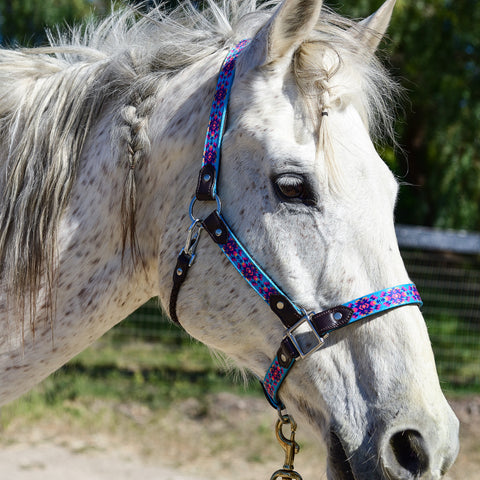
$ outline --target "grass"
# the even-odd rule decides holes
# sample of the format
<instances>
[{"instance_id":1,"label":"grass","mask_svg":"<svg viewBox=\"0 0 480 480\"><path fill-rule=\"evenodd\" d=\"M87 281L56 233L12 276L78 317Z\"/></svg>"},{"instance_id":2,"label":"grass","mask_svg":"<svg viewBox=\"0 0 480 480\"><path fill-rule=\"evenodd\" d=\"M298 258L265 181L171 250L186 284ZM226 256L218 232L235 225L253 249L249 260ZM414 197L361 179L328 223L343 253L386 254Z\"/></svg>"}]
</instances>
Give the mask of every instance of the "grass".
<instances>
[{"instance_id":1,"label":"grass","mask_svg":"<svg viewBox=\"0 0 480 480\"><path fill-rule=\"evenodd\" d=\"M267 405L257 381L245 386L243 382L236 381L203 345L184 337L181 341L168 341L164 344L140 340L119 341L116 332L111 332L93 346L86 350L27 394L2 408L0 426L0 445L50 443L66 447L74 453L119 449L131 451L148 461L157 462L193 474L188 468L205 472L205 477L220 475L225 478L235 463L248 470L247 480L265 476L281 465L283 452L275 441L273 428L276 412ZM307 461L311 455L307 453L319 448L311 441L302 460ZM313 468L319 468L323 459L317 456ZM247 402L243 407L242 398Z\"/></svg>"},{"instance_id":2,"label":"grass","mask_svg":"<svg viewBox=\"0 0 480 480\"><path fill-rule=\"evenodd\" d=\"M430 318L426 317L435 356L440 379L445 389L456 394L465 393L480 393L480 330L469 322L454 316L444 314Z\"/></svg>"},{"instance_id":3,"label":"grass","mask_svg":"<svg viewBox=\"0 0 480 480\"><path fill-rule=\"evenodd\" d=\"M19 400L2 408L3 418L19 414L26 415L32 419L39 418L49 409L61 409L80 399L87 404L99 399L118 402L139 403L152 410L167 409L174 403L191 397L197 398L223 391L241 395L261 396L260 386L253 382L247 387L243 382L235 381L233 377L219 361L214 359L208 349L199 343L189 339L178 344L169 343L165 344L136 340L120 342L114 333L107 335L68 363Z\"/></svg>"}]
</instances>

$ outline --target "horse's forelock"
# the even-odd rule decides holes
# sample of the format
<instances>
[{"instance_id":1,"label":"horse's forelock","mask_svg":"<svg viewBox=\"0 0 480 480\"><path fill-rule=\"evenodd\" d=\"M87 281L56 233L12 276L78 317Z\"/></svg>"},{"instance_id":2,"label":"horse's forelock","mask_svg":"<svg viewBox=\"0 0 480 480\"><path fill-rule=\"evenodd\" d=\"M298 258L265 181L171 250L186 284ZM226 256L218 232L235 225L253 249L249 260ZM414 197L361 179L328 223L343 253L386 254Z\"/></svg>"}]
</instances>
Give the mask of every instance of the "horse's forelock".
<instances>
[{"instance_id":1,"label":"horse's forelock","mask_svg":"<svg viewBox=\"0 0 480 480\"><path fill-rule=\"evenodd\" d=\"M322 110L331 106L325 104L325 97L331 103L343 103L346 97L347 102L353 99L371 134L374 139L391 141L395 143L393 124L394 113L401 90L399 86L376 57L367 48L363 48L358 34L359 28L356 22L342 17L326 8L322 13L316 29L309 40L301 45L295 54L293 64L294 74L299 88L309 109L316 114L320 126Z\"/></svg>"},{"instance_id":2,"label":"horse's forelock","mask_svg":"<svg viewBox=\"0 0 480 480\"><path fill-rule=\"evenodd\" d=\"M329 185L333 191L341 192L343 187L340 174L330 142L328 113L331 108L338 104L354 103L374 141L385 141L397 146L393 122L397 102L401 91L399 86L368 48L363 48L359 38L359 27L356 22L342 17L324 7L316 28L309 39L302 44L294 54L293 63L293 73L306 108L319 132L318 153L325 163L329 172Z\"/></svg>"}]
</instances>

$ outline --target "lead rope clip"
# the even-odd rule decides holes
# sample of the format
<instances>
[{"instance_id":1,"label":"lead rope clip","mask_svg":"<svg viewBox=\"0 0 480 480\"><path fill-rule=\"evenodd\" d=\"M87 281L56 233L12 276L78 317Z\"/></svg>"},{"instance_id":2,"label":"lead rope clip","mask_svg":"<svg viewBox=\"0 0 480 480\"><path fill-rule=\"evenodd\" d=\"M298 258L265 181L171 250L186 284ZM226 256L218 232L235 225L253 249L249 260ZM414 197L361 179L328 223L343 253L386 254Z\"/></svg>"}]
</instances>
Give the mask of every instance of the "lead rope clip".
<instances>
[{"instance_id":1,"label":"lead rope clip","mask_svg":"<svg viewBox=\"0 0 480 480\"><path fill-rule=\"evenodd\" d=\"M280 479L285 480L290 479L299 480L303 480L300 474L294 470L294 458L300 449L299 445L295 441L295 433L297 425L293 418L287 414L283 414L279 411L279 418L276 423L275 429L276 437L281 446L285 452L285 458L283 468L273 473L270 480ZM282 429L284 425L290 425L291 432L289 439L285 436Z\"/></svg>"}]
</instances>

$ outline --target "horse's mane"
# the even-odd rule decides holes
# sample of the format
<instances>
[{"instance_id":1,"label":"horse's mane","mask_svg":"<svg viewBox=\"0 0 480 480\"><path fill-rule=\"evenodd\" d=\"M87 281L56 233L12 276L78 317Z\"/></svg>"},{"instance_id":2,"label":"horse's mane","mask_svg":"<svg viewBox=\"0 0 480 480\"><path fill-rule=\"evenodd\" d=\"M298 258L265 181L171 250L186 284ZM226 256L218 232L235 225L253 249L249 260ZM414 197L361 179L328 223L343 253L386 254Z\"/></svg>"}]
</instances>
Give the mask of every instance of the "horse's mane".
<instances>
[{"instance_id":1,"label":"horse's mane","mask_svg":"<svg viewBox=\"0 0 480 480\"><path fill-rule=\"evenodd\" d=\"M238 38L241 18L250 13L248 25L260 26L280 2L275 0L258 7L255 0L224 0L219 7L211 0L207 0L205 8L201 11L188 1L172 12L166 14L160 6L143 15L131 7L116 11L102 21L91 21L66 33L49 34L49 47L14 50L0 48L0 280L24 309L27 294L31 310L40 287L45 285L50 299L55 281L56 238L59 221L69 200L71 190L77 175L83 145L102 107L112 104L118 114L112 124L112 140L124 161L127 178L123 209L124 247L128 244L135 258L135 179L132 167L148 150L147 120L155 104L155 93L159 82L213 53L230 47ZM331 48L362 80L362 102L370 129L391 134L390 109L386 100L391 97L392 82L378 63L361 51L352 35L357 25L327 10L322 15L316 33L296 53L294 65L297 81L309 102L318 103L318 95L327 90L333 72L324 70L317 48Z\"/></svg>"},{"instance_id":2,"label":"horse's mane","mask_svg":"<svg viewBox=\"0 0 480 480\"><path fill-rule=\"evenodd\" d=\"M232 31L227 15L235 22L235 17L253 9L255 4L249 1L237 5L232 2L224 10L211 3L202 14L188 2L168 15L159 8L152 9L147 15L141 15L138 9L126 8L114 12L102 21L92 21L66 32L49 33L49 47L0 51L0 281L22 308L29 303L33 319L36 294L41 286L45 286L50 300L55 281L56 239L59 221L69 200L71 190L76 178L83 145L101 107L110 101L118 115L112 126L113 140L121 144L127 172L128 164L139 161L148 147L145 121L153 106L153 94L159 79L171 75L224 47ZM130 173L123 207L125 218L124 248L128 240L135 244L135 226L134 178Z\"/></svg>"}]
</instances>

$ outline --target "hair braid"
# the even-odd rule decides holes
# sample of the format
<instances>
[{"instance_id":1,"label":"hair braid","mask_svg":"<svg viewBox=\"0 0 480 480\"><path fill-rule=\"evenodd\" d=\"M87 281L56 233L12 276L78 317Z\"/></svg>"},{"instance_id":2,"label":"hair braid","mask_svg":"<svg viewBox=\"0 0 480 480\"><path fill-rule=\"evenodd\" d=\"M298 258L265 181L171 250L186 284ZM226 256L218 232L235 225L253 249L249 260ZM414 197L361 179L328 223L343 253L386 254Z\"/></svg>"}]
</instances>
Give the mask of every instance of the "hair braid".
<instances>
[{"instance_id":1,"label":"hair braid","mask_svg":"<svg viewBox=\"0 0 480 480\"><path fill-rule=\"evenodd\" d=\"M126 152L128 171L125 181L125 185L121 208L123 225L122 240L122 259L124 256L128 244L134 267L139 261L143 262L136 234L137 212L137 193L136 172L150 150L150 140L148 134L148 118L155 104L153 95L150 90L143 98L136 94L127 105L122 108L120 113L121 121L120 129L124 152Z\"/></svg>"}]
</instances>

